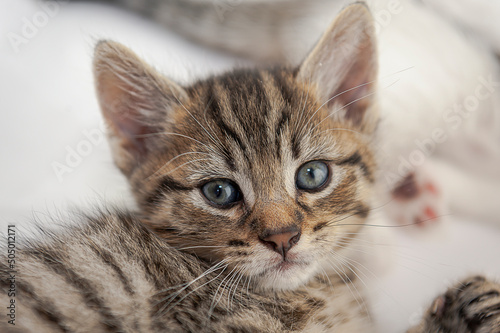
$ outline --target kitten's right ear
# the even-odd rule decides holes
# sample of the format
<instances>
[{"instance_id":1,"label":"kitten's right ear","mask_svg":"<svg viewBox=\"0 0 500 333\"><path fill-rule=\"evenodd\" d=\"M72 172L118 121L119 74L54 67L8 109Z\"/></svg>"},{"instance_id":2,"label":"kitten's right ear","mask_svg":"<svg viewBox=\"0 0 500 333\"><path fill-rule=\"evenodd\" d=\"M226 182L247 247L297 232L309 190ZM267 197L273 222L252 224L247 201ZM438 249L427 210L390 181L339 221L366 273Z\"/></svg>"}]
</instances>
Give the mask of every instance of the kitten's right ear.
<instances>
[{"instance_id":1,"label":"kitten's right ear","mask_svg":"<svg viewBox=\"0 0 500 333\"><path fill-rule=\"evenodd\" d=\"M356 3L346 7L337 17L299 68L298 78L303 82L314 85L321 103L328 107L333 118L349 124L358 130L368 133L373 131L378 119L378 115L374 107L374 94L378 68L374 20L367 6L362 3Z\"/></svg>"},{"instance_id":2,"label":"kitten's right ear","mask_svg":"<svg viewBox=\"0 0 500 333\"><path fill-rule=\"evenodd\" d=\"M109 137L115 163L126 175L130 175L134 169L147 155L160 144L156 134L166 130L166 126L172 117L172 113L175 107L187 100L187 94L180 86L157 73L154 69L146 64L130 50L119 43L108 41L101 41L96 45L94 57L94 72L97 94L102 113L110 129Z\"/></svg>"}]
</instances>

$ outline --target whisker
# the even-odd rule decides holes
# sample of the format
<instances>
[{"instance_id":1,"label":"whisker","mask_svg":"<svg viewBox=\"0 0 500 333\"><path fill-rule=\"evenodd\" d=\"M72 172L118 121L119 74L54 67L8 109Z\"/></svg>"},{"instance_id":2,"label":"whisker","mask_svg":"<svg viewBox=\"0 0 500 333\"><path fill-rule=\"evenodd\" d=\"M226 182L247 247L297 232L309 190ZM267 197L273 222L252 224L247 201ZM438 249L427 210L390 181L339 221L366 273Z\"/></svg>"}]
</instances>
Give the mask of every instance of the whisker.
<instances>
[{"instance_id":1,"label":"whisker","mask_svg":"<svg viewBox=\"0 0 500 333\"><path fill-rule=\"evenodd\" d=\"M233 300L235 296L237 291L237 287L239 283L239 282L243 276L244 275L240 273L243 271L243 267L241 267L236 273L235 275L236 277L233 282L229 289L228 296L228 300L229 308L232 309L232 300ZM231 294L233 294L232 298L231 295ZM233 291L234 289L234 293Z\"/></svg>"},{"instance_id":2,"label":"whisker","mask_svg":"<svg viewBox=\"0 0 500 333\"><path fill-rule=\"evenodd\" d=\"M201 246L194 246L179 248L177 248L177 250L182 251L182 250L198 248L225 248L225 246L203 246L199 245Z\"/></svg>"},{"instance_id":3,"label":"whisker","mask_svg":"<svg viewBox=\"0 0 500 333\"><path fill-rule=\"evenodd\" d=\"M341 92L325 101L313 114L309 119L307 124L303 127L305 128L309 123L316 113L324 106L332 100L348 92L362 87L376 82L379 80L385 79L397 74L401 73L414 68L414 66L411 66L406 68L387 75L378 79L367 82L351 88ZM399 79L393 83L386 87L387 88L399 81Z\"/></svg>"},{"instance_id":4,"label":"whisker","mask_svg":"<svg viewBox=\"0 0 500 333\"><path fill-rule=\"evenodd\" d=\"M187 297L191 294L196 291L215 280L221 275L222 275L228 266L226 263L226 265L215 270L218 270L222 268L222 270L219 274L203 284L195 288L182 297L176 302L168 307L169 308L165 308L169 304L172 302L170 301L165 305L163 306L161 310L158 311L160 317L169 311L181 302Z\"/></svg>"},{"instance_id":5,"label":"whisker","mask_svg":"<svg viewBox=\"0 0 500 333\"><path fill-rule=\"evenodd\" d=\"M350 259L346 257L337 252L331 252L336 258L336 259L340 261L341 264L345 264L343 266L348 268L363 284L366 288L368 288L363 279L357 274L357 270L354 270L349 264Z\"/></svg>"},{"instance_id":6,"label":"whisker","mask_svg":"<svg viewBox=\"0 0 500 333\"><path fill-rule=\"evenodd\" d=\"M337 258L343 266L350 270L361 282L364 286L365 288L369 288L368 287L363 279L358 275L357 270L351 268L351 265L343 259L344 257L339 255L337 252L336 255ZM367 313L369 318L370 318L370 313L367 308L363 298L360 296L363 301L362 301L365 312ZM358 294L360 294L355 284L353 282L353 286L356 290Z\"/></svg>"},{"instance_id":7,"label":"whisker","mask_svg":"<svg viewBox=\"0 0 500 333\"><path fill-rule=\"evenodd\" d=\"M182 137L193 141L199 144L204 147L208 150L213 152L214 154L218 154L218 152L216 151L211 147L206 144L205 144L200 141L189 136L178 133L170 132L158 132L154 133L150 133L139 135L134 136L134 137L139 138L144 138L159 135L170 135ZM156 171L151 175L146 178L146 180L148 180L152 177L158 174L159 170L163 168L162 166L160 169ZM197 153L201 153L203 152L199 152Z\"/></svg>"},{"instance_id":8,"label":"whisker","mask_svg":"<svg viewBox=\"0 0 500 333\"><path fill-rule=\"evenodd\" d=\"M368 251L363 250L358 248L354 248L355 245L350 243L346 243L338 242L336 245L337 248L349 250L351 251L355 251L366 255L370 255L371 253ZM370 246L365 245L364 244L365 248L370 249ZM356 244L356 246L362 246L362 244Z\"/></svg>"},{"instance_id":9,"label":"whisker","mask_svg":"<svg viewBox=\"0 0 500 333\"><path fill-rule=\"evenodd\" d=\"M306 112L305 114L306 104L309 97L310 89L307 89L307 91L305 99L304 99L300 117L299 119L298 126L300 129L300 134L303 134L303 132L307 124L303 126L300 126L304 124L306 117L305 119ZM308 87L310 84L310 80L312 79L309 79L308 83ZM304 95L303 93L302 96Z\"/></svg>"},{"instance_id":10,"label":"whisker","mask_svg":"<svg viewBox=\"0 0 500 333\"><path fill-rule=\"evenodd\" d=\"M186 282L181 284L169 287L161 290L155 293L154 296L158 295L165 292L175 289L178 289L180 287L186 286L190 283L188 282ZM158 303L160 302L159 300Z\"/></svg>"},{"instance_id":11,"label":"whisker","mask_svg":"<svg viewBox=\"0 0 500 333\"><path fill-rule=\"evenodd\" d=\"M220 142L217 141L208 131L197 119L184 105L178 98L174 95L177 101L182 107L190 116L203 130L209 137L214 144L219 147L219 150L222 147ZM208 104L206 108L205 111L208 107ZM224 151L223 149L220 150Z\"/></svg>"},{"instance_id":12,"label":"whisker","mask_svg":"<svg viewBox=\"0 0 500 333\"><path fill-rule=\"evenodd\" d=\"M308 121L304 126L304 127L308 127L307 126L315 115L327 104L334 99L348 92L358 89L362 87L373 83L377 81L375 80L368 82L362 84L343 91L333 96L327 100L319 107L317 109L311 116Z\"/></svg>"},{"instance_id":13,"label":"whisker","mask_svg":"<svg viewBox=\"0 0 500 333\"><path fill-rule=\"evenodd\" d=\"M161 175L164 177L174 172L180 168L186 165L197 162L202 161L207 161L211 160L206 158L204 159L197 159L188 161L180 165L166 173ZM147 178L148 180L151 176L152 178L158 171L152 175Z\"/></svg>"},{"instance_id":14,"label":"whisker","mask_svg":"<svg viewBox=\"0 0 500 333\"><path fill-rule=\"evenodd\" d=\"M220 266L224 264L228 259L229 258L226 258L208 269L200 275L185 285L185 286L175 293L161 300L156 302L155 305L157 305L162 302L166 300L171 299L162 309L170 304L171 301L176 297L183 291L185 290L191 285L200 279L216 270L220 269ZM161 290L162 291L156 293L155 295L162 293L171 288L167 288L169 289Z\"/></svg>"},{"instance_id":15,"label":"whisker","mask_svg":"<svg viewBox=\"0 0 500 333\"><path fill-rule=\"evenodd\" d=\"M223 290L221 293L218 299L217 296L222 285L233 273L237 268L239 266L235 266L224 278L219 285L213 297L213 298L208 314L208 318L210 318L211 317L216 306L219 302L223 295Z\"/></svg>"},{"instance_id":16,"label":"whisker","mask_svg":"<svg viewBox=\"0 0 500 333\"><path fill-rule=\"evenodd\" d=\"M349 226L362 225L368 227L390 228L401 228L418 225L432 220L441 218L442 217L451 216L454 214L444 214L442 215L441 215L430 218L424 220L420 220L417 222L405 224L397 225L384 225L366 224L360 223L362 224L335 224L335 226Z\"/></svg>"},{"instance_id":17,"label":"whisker","mask_svg":"<svg viewBox=\"0 0 500 333\"><path fill-rule=\"evenodd\" d=\"M186 152L178 155L171 159L158 169L153 175L159 173L165 168L172 162L177 159L183 156L193 154L202 154L206 155L211 156L211 154L204 152Z\"/></svg>"},{"instance_id":18,"label":"whisker","mask_svg":"<svg viewBox=\"0 0 500 333\"><path fill-rule=\"evenodd\" d=\"M358 214L357 210L355 213L347 215L347 216L340 217L331 221L328 222L328 226L330 226L333 224L337 225L335 226L341 226L338 224L337 223L349 218ZM372 212L382 208L386 206L395 200L392 197L391 199L381 205L374 207L370 207L368 210L368 212ZM364 223L355 224L351 224L354 225L368 225L363 222ZM344 225L349 225L347 224L341 224Z\"/></svg>"},{"instance_id":19,"label":"whisker","mask_svg":"<svg viewBox=\"0 0 500 333\"><path fill-rule=\"evenodd\" d=\"M305 125L304 128L310 123L312 119L317 113L322 108L328 103L334 99L348 92L376 82L378 80L373 80L368 82L367 82L351 88L337 94L330 98L321 105L311 116L308 121ZM336 113L347 107L352 104L360 100L375 94L375 91L368 94L350 102L345 105L339 109L334 111L334 113L329 112L327 116L312 128L309 132L311 132L324 121ZM386 78L391 76L413 68L413 66L391 74L390 74L382 78ZM400 79L396 79L396 80L387 86L382 89L386 89L397 83Z\"/></svg>"},{"instance_id":20,"label":"whisker","mask_svg":"<svg viewBox=\"0 0 500 333\"><path fill-rule=\"evenodd\" d=\"M246 290L246 294L249 295L249 289L252 276L250 275L248 275L248 282Z\"/></svg>"},{"instance_id":21,"label":"whisker","mask_svg":"<svg viewBox=\"0 0 500 333\"><path fill-rule=\"evenodd\" d=\"M320 266L321 270L322 270L322 274L325 276L328 281L328 282L332 289L334 288L334 286L330 279L328 274L324 269L324 268Z\"/></svg>"},{"instance_id":22,"label":"whisker","mask_svg":"<svg viewBox=\"0 0 500 333\"><path fill-rule=\"evenodd\" d=\"M327 132L332 131L346 131L361 135L362 136L367 137L367 134L363 133L362 132L351 129L345 128L331 128L318 133L318 136Z\"/></svg>"},{"instance_id":23,"label":"whisker","mask_svg":"<svg viewBox=\"0 0 500 333\"><path fill-rule=\"evenodd\" d=\"M212 127L209 123L206 116L207 115L207 111L209 107L213 101L214 100L214 96L212 95L205 108L203 112L203 115L205 123L210 130L214 137L216 138L217 136L214 129ZM224 145L219 138L217 141L219 144L218 146L222 153L225 157L230 158L230 157L226 151L227 150L223 149Z\"/></svg>"},{"instance_id":24,"label":"whisker","mask_svg":"<svg viewBox=\"0 0 500 333\"><path fill-rule=\"evenodd\" d=\"M341 240L337 241L337 247L343 249L347 249L350 251L355 251L369 256L373 256L373 248L381 246L381 244L372 243L366 240L351 238L355 241L349 244L347 241ZM435 270L437 268L427 262L429 260L411 254L411 255L396 250L404 249L406 248L398 244L399 245L387 244L382 245L394 248L394 255L395 255L402 259L418 263L427 267L427 268ZM358 248L365 248L370 251L366 251ZM447 267L456 267L453 265L446 265ZM361 241L367 244L359 244L360 240ZM412 250L413 248L409 247L408 249ZM346 259L355 260L346 257ZM362 265L361 263L358 264Z\"/></svg>"},{"instance_id":25,"label":"whisker","mask_svg":"<svg viewBox=\"0 0 500 333\"><path fill-rule=\"evenodd\" d=\"M346 286L348 288L358 304L359 307L364 309L364 310L369 316L369 312L364 301L364 299L361 295L355 284L353 283L346 273L342 268L342 274L343 272L344 276L334 269L338 275L342 280ZM349 285L350 283L358 296L355 295L352 291ZM327 260L333 265L338 268L338 266L333 262L329 259ZM348 280L347 282L345 278L349 279Z\"/></svg>"},{"instance_id":26,"label":"whisker","mask_svg":"<svg viewBox=\"0 0 500 333\"><path fill-rule=\"evenodd\" d=\"M215 154L215 151L209 146L205 144L198 140L186 135L178 133L162 131L161 132L149 133L137 135L134 135L134 138L145 138L162 135L172 135L182 137L194 141L210 150L212 150Z\"/></svg>"},{"instance_id":27,"label":"whisker","mask_svg":"<svg viewBox=\"0 0 500 333\"><path fill-rule=\"evenodd\" d=\"M233 280L234 282L238 276L239 272L242 269L240 268L236 271L235 271L231 278L227 281L226 285L228 285L229 286L227 290L228 290L227 297L227 302L228 306L230 304L231 292L233 284Z\"/></svg>"},{"instance_id":28,"label":"whisker","mask_svg":"<svg viewBox=\"0 0 500 333\"><path fill-rule=\"evenodd\" d=\"M344 271L342 271L343 273L342 275L338 269L339 267L333 262L329 259L328 258L328 262L330 263L330 266L334 271L340 278L348 289L360 308L365 308L366 310L366 306L361 305L360 299L362 299L361 295L357 289L353 284L356 294L354 293L349 285L352 281L345 281L347 280L344 278L348 278Z\"/></svg>"},{"instance_id":29,"label":"whisker","mask_svg":"<svg viewBox=\"0 0 500 333\"><path fill-rule=\"evenodd\" d=\"M340 260L346 260L349 262L362 268L370 274L376 281L380 282L380 280L376 274L375 274L369 269L364 265L358 261L351 258L346 257L339 253L336 253ZM396 304L401 305L393 296L384 289L381 289L384 294L396 303ZM369 278L362 270L358 269L358 272L364 276L365 278L369 279ZM363 284L365 284L362 280Z\"/></svg>"},{"instance_id":30,"label":"whisker","mask_svg":"<svg viewBox=\"0 0 500 333\"><path fill-rule=\"evenodd\" d=\"M181 292L198 280L220 268L220 266L224 265L228 260L228 258L225 259L217 263L209 268L197 277L189 282L181 284L181 285L185 285L185 287L179 291ZM166 291L172 289L172 287L165 289L158 292L154 295L157 295Z\"/></svg>"},{"instance_id":31,"label":"whisker","mask_svg":"<svg viewBox=\"0 0 500 333\"><path fill-rule=\"evenodd\" d=\"M310 131L311 133L315 129L322 123L327 119L339 112L345 109L351 105L361 100L369 97L375 95L376 92L374 91L372 92L367 94L348 103L344 105L338 109L332 111L328 113L326 117L324 118L313 127Z\"/></svg>"}]
</instances>

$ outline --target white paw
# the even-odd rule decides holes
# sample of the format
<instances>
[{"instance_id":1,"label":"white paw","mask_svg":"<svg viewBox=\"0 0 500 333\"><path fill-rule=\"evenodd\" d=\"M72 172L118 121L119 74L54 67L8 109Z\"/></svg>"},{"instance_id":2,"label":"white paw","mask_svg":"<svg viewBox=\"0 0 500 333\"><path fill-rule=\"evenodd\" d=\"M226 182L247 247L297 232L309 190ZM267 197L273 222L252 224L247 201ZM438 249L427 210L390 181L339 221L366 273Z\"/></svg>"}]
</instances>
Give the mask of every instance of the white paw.
<instances>
[{"instance_id":1,"label":"white paw","mask_svg":"<svg viewBox=\"0 0 500 333\"><path fill-rule=\"evenodd\" d=\"M411 225L424 226L439 221L442 217L446 215L446 205L443 197L441 188L429 170L423 168L417 169L407 175L391 192L392 199L391 203L387 206L387 213L391 219L395 221L400 225Z\"/></svg>"}]
</instances>

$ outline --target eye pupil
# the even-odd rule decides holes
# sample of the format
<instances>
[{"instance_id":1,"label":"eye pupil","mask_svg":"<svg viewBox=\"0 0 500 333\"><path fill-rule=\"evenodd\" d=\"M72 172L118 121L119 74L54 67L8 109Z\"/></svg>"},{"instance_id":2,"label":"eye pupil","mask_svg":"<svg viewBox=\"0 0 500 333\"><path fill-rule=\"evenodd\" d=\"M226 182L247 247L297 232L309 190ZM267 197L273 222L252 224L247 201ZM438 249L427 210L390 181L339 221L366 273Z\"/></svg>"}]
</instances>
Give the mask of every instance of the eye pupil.
<instances>
[{"instance_id":1,"label":"eye pupil","mask_svg":"<svg viewBox=\"0 0 500 333\"><path fill-rule=\"evenodd\" d=\"M221 196L222 192L222 187L220 184L217 188L216 186L215 193L215 195L218 199Z\"/></svg>"},{"instance_id":2,"label":"eye pupil","mask_svg":"<svg viewBox=\"0 0 500 333\"><path fill-rule=\"evenodd\" d=\"M312 178L314 178L314 171L310 168L307 169L307 174Z\"/></svg>"},{"instance_id":3,"label":"eye pupil","mask_svg":"<svg viewBox=\"0 0 500 333\"><path fill-rule=\"evenodd\" d=\"M297 173L296 181L296 185L298 189L305 190L315 190L321 188L328 181L329 177L329 169L326 163L319 161L312 161L307 163L300 167Z\"/></svg>"}]
</instances>

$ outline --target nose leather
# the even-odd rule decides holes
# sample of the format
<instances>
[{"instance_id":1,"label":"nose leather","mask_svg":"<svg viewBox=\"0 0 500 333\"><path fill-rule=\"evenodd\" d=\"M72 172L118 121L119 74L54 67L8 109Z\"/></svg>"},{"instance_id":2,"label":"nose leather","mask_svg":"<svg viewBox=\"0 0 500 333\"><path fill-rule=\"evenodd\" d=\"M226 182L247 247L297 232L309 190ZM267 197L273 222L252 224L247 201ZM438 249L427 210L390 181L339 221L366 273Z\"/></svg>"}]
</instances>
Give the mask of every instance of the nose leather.
<instances>
[{"instance_id":1,"label":"nose leather","mask_svg":"<svg viewBox=\"0 0 500 333\"><path fill-rule=\"evenodd\" d=\"M300 230L295 226L283 229L277 230L265 230L259 238L265 245L285 258L288 251L296 244L297 244L300 238Z\"/></svg>"}]
</instances>

